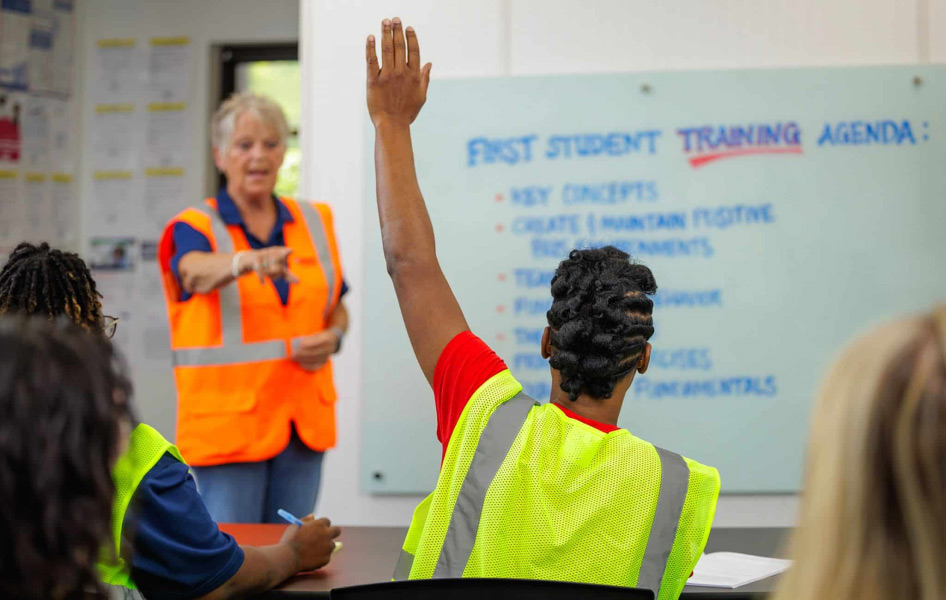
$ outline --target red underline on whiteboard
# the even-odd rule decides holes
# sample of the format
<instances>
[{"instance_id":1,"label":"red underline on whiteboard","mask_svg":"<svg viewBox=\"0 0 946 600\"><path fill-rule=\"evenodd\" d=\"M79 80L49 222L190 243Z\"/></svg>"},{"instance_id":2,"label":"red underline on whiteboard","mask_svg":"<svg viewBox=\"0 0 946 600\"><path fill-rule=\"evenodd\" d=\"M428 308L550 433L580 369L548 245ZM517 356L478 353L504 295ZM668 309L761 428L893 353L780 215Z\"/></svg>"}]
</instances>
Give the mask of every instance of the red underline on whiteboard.
<instances>
[{"instance_id":1,"label":"red underline on whiteboard","mask_svg":"<svg viewBox=\"0 0 946 600\"><path fill-rule=\"evenodd\" d=\"M802 147L789 147L787 148L761 148L734 150L702 155L688 158L692 168L697 168L711 162L727 158L750 155L767 154L802 154Z\"/></svg>"}]
</instances>

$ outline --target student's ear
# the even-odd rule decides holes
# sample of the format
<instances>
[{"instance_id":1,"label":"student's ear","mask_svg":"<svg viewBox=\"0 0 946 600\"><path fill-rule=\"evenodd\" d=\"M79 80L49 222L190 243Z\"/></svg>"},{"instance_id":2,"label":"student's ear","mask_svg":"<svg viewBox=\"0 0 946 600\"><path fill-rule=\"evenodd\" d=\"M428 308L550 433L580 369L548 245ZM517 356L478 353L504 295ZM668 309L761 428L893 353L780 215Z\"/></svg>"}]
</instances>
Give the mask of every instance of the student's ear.
<instances>
[{"instance_id":1,"label":"student's ear","mask_svg":"<svg viewBox=\"0 0 946 600\"><path fill-rule=\"evenodd\" d=\"M639 374L645 374L648 368L651 356L652 345L648 342L645 346L644 350L639 358L637 370Z\"/></svg>"},{"instance_id":2,"label":"student's ear","mask_svg":"<svg viewBox=\"0 0 946 600\"><path fill-rule=\"evenodd\" d=\"M540 352L543 359L547 359L551 357L550 334L550 327L547 326L544 331L542 336Z\"/></svg>"}]
</instances>

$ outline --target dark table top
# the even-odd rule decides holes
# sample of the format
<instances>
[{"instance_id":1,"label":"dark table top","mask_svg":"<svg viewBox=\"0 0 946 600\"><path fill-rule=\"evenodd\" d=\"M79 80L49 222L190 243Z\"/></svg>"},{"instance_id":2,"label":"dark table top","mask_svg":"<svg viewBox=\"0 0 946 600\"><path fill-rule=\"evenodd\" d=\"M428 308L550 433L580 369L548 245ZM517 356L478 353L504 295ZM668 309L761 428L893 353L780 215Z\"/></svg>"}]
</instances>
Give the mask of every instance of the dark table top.
<instances>
[{"instance_id":1,"label":"dark table top","mask_svg":"<svg viewBox=\"0 0 946 600\"><path fill-rule=\"evenodd\" d=\"M267 599L327 598L330 590L334 588L387 581L391 578L407 529L403 527L342 527L343 550L335 554L330 564L317 572L298 575L276 589L260 596ZM709 538L705 552L732 551L779 558L789 530L780 528L714 528ZM776 576L733 590L687 586L680 598L697 598L703 600L732 600L758 597L774 590ZM240 543L246 545L265 545L277 543L284 529L284 525L221 524L221 530L231 534Z\"/></svg>"}]
</instances>

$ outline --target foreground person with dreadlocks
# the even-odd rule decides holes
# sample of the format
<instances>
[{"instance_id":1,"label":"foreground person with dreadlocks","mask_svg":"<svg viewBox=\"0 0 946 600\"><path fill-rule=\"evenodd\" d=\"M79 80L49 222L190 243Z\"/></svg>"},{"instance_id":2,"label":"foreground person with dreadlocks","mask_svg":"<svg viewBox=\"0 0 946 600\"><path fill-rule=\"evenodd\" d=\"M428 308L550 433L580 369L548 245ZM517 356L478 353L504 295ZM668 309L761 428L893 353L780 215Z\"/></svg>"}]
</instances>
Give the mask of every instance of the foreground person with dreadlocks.
<instances>
[{"instance_id":1,"label":"foreground person with dreadlocks","mask_svg":"<svg viewBox=\"0 0 946 600\"><path fill-rule=\"evenodd\" d=\"M238 546L232 537L221 532L209 514L177 449L147 424L136 424L112 473L116 488L111 518L111 560L98 564L103 582L123 589L124 597L136 596L139 591L149 600L205 598L212 599L237 598L268 590L300 571L316 570L328 563L339 531L325 519L305 518L303 527L289 526L279 544L263 547ZM0 314L40 315L51 319L65 317L95 333L114 334L115 322L102 314L100 296L87 265L78 255L50 248L46 243L37 246L25 242L16 247L0 274Z\"/></svg>"},{"instance_id":2,"label":"foreground person with dreadlocks","mask_svg":"<svg viewBox=\"0 0 946 600\"><path fill-rule=\"evenodd\" d=\"M0 598L24 600L81 600L106 597L96 569L96 558L110 536L114 486L109 474L131 425L126 401L131 389L121 364L113 354L111 344L64 319L52 323L43 319L4 317L0 319Z\"/></svg>"},{"instance_id":3,"label":"foreground person with dreadlocks","mask_svg":"<svg viewBox=\"0 0 946 600\"><path fill-rule=\"evenodd\" d=\"M718 471L652 445L616 426L624 397L636 374L648 368L655 280L650 270L614 247L573 251L559 266L551 283L553 302L541 345L542 356L549 359L552 383L551 402L541 405L527 396L501 359L481 340L472 334L436 257L433 230L415 173L410 127L425 101L431 65L421 66L416 34L396 20L383 22L382 65L378 63L373 36L367 42L367 102L376 135L377 198L385 257L414 353L434 391L444 457L437 487L417 508L395 572L395 578L494 577L561 580L649 588L662 600L678 597L708 538L720 485Z\"/></svg>"}]
</instances>

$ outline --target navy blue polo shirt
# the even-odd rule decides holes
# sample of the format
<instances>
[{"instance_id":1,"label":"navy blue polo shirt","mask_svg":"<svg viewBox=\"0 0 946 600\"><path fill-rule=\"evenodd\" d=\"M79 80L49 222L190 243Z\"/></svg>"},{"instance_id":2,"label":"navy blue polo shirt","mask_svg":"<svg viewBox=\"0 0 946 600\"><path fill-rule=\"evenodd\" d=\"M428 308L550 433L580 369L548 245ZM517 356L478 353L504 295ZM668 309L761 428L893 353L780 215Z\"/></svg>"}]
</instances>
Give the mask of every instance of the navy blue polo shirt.
<instances>
[{"instance_id":1,"label":"navy blue polo shirt","mask_svg":"<svg viewBox=\"0 0 946 600\"><path fill-rule=\"evenodd\" d=\"M207 510L186 465L166 452L143 479L136 490L123 524L123 531L132 531L133 549L131 572L132 578L141 593L150 600L188 600L208 594L233 577L244 563L244 552L230 535L221 532Z\"/></svg>"},{"instance_id":2,"label":"navy blue polo shirt","mask_svg":"<svg viewBox=\"0 0 946 600\"><path fill-rule=\"evenodd\" d=\"M224 187L217 193L217 202L218 212L226 225L240 225L251 249L259 249L275 246L285 246L284 224L294 222L294 217L282 201L273 196L277 209L277 219L268 239L264 241L258 238L248 231L236 205ZM172 235L175 247L175 253L170 262L170 267L180 286L179 261L186 254L192 251L213 252L209 238L190 225L179 221L173 226ZM289 300L290 284L284 279L274 280L268 279L274 285L283 306L287 305ZM180 302L188 300L192 295L181 288ZM348 291L347 284L343 279L340 294L341 299Z\"/></svg>"}]
</instances>

